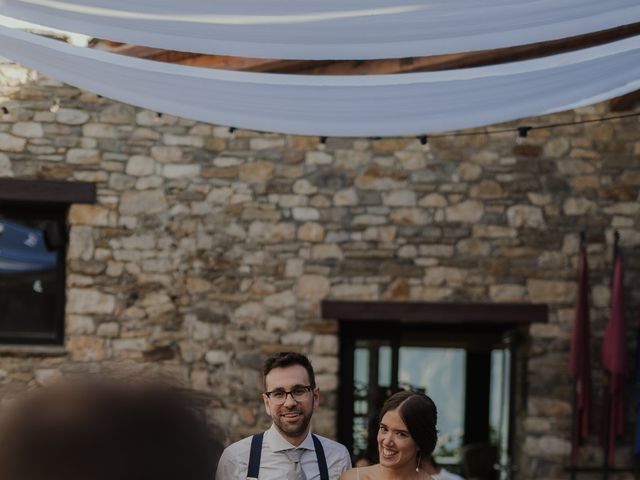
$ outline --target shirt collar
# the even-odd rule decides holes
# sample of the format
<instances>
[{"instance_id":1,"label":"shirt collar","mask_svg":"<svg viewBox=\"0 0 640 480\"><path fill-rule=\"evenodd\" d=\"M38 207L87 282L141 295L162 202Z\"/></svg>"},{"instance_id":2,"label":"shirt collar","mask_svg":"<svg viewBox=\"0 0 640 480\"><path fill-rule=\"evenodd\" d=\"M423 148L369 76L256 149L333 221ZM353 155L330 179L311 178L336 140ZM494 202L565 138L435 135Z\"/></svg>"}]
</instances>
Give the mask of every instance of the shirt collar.
<instances>
[{"instance_id":1,"label":"shirt collar","mask_svg":"<svg viewBox=\"0 0 640 480\"><path fill-rule=\"evenodd\" d=\"M300 445L296 447L286 440L278 430L274 423L270 426L265 435L267 444L273 452L278 452L298 448L315 451L315 448L310 431L308 434Z\"/></svg>"}]
</instances>

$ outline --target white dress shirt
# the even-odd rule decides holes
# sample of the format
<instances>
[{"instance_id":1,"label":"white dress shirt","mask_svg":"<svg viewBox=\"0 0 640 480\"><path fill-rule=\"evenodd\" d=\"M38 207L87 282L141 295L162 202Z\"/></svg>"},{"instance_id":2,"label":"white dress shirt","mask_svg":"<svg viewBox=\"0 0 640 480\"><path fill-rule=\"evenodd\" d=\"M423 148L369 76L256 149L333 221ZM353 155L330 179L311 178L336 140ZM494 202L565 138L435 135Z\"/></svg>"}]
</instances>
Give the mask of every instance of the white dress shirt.
<instances>
[{"instance_id":1,"label":"white dress shirt","mask_svg":"<svg viewBox=\"0 0 640 480\"><path fill-rule=\"evenodd\" d=\"M314 445L310 432L300 445L296 447L284 439L276 427L273 425L265 432L262 447L259 480L281 480L285 479L290 468L290 461L282 451L294 448L302 448L306 449L301 458L301 466L308 480L320 480L320 474ZM227 447L224 451L218 465L215 480L246 480L252 436L243 439ZM325 454L330 480L337 480L340 474L351 467L351 461L350 456L345 446L329 439L316 435L321 442Z\"/></svg>"}]
</instances>

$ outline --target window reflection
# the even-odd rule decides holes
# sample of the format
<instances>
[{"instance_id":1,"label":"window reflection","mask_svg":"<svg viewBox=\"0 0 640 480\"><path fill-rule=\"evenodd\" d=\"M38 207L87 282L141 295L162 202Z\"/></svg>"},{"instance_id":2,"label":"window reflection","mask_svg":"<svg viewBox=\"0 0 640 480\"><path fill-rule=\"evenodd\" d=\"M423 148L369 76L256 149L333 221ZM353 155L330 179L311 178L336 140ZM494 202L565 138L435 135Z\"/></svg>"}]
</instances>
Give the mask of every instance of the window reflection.
<instances>
[{"instance_id":1,"label":"window reflection","mask_svg":"<svg viewBox=\"0 0 640 480\"><path fill-rule=\"evenodd\" d=\"M0 213L0 306L0 340L5 343L55 343L61 340L64 291L64 267L60 261L64 251L61 232L64 225L60 216L23 210L7 211L3 209Z\"/></svg>"}]
</instances>

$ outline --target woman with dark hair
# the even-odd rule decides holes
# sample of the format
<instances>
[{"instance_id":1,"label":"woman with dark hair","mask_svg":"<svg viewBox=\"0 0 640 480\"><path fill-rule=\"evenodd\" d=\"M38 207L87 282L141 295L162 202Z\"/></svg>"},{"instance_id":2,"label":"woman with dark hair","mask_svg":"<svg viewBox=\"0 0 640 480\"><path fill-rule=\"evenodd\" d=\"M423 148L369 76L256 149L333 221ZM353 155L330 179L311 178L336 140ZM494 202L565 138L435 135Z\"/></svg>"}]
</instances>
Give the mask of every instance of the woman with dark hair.
<instances>
[{"instance_id":1,"label":"woman with dark hair","mask_svg":"<svg viewBox=\"0 0 640 480\"><path fill-rule=\"evenodd\" d=\"M344 473L339 480L426 480L431 479L425 468L437 442L437 410L435 404L428 396L421 393L406 391L401 391L390 397L384 404L381 411L377 439L380 463L372 466L352 469Z\"/></svg>"}]
</instances>

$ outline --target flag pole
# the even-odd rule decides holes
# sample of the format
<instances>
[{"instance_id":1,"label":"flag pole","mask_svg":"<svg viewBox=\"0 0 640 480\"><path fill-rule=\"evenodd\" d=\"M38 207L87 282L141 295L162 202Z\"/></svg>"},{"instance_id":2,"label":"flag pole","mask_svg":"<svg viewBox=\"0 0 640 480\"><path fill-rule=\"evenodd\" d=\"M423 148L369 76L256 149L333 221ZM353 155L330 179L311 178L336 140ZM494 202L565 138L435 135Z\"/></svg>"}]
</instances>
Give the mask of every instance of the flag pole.
<instances>
[{"instance_id":1,"label":"flag pole","mask_svg":"<svg viewBox=\"0 0 640 480\"><path fill-rule=\"evenodd\" d=\"M611 373L607 371L606 376L607 381L605 386L604 407L604 413L602 422L604 439L603 446L603 480L607 480L610 466L609 462L610 438L611 419L610 418L612 405L609 391L611 387ZM614 274L615 272L615 265L617 260L620 235L617 229L614 233L613 256ZM611 292L613 296L613 289L614 275L612 275L611 282Z\"/></svg>"},{"instance_id":2,"label":"flag pole","mask_svg":"<svg viewBox=\"0 0 640 480\"><path fill-rule=\"evenodd\" d=\"M635 443L634 447L635 463L635 478L640 480L640 323L637 324L636 339L635 385L635 406L636 420Z\"/></svg>"},{"instance_id":3,"label":"flag pole","mask_svg":"<svg viewBox=\"0 0 640 480\"><path fill-rule=\"evenodd\" d=\"M571 447L570 466L571 470L570 479L575 480L577 473L577 463L578 447L580 440L580 434L581 424L578 412L578 391L579 379L578 375L574 375L573 380L572 405L572 438ZM586 233L584 230L580 232L579 263L586 247ZM574 329L577 327L574 323Z\"/></svg>"},{"instance_id":4,"label":"flag pole","mask_svg":"<svg viewBox=\"0 0 640 480\"><path fill-rule=\"evenodd\" d=\"M579 437L579 433L578 408L577 404L578 398L577 394L578 380L575 376L573 380L572 404L573 408L572 417L572 441L571 448L570 467L571 471L570 478L572 480L576 479L578 441Z\"/></svg>"},{"instance_id":5,"label":"flag pole","mask_svg":"<svg viewBox=\"0 0 640 480\"><path fill-rule=\"evenodd\" d=\"M608 460L609 454L610 439L609 436L610 421L609 417L610 415L611 403L608 390L609 390L611 382L610 373L606 373L607 382L605 386L604 411L602 422L603 428L602 427L603 443L603 464L602 468L603 480L607 480L608 476L609 464Z\"/></svg>"}]
</instances>

